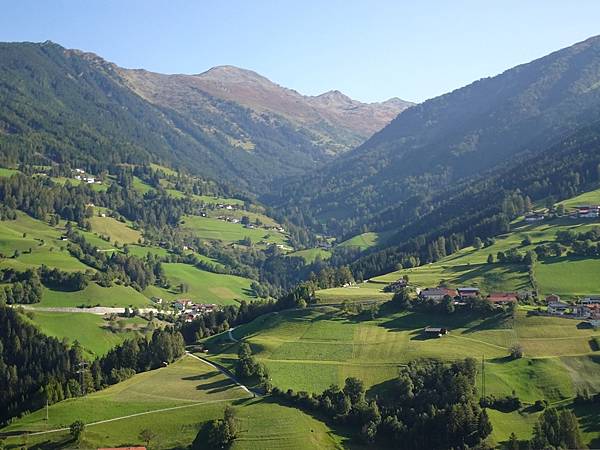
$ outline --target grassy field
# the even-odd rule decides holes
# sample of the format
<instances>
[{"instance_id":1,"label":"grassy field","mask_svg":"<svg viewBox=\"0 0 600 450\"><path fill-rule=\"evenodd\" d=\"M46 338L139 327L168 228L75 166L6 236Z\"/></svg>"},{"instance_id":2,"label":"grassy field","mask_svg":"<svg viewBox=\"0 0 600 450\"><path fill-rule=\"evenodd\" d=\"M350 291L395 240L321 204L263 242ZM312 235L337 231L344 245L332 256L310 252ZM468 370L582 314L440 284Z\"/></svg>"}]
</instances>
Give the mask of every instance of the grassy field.
<instances>
[{"instance_id":1,"label":"grassy field","mask_svg":"<svg viewBox=\"0 0 600 450\"><path fill-rule=\"evenodd\" d=\"M248 211L240 209L226 210L218 209L213 210L209 210L208 215L210 217L216 217L222 215L227 217L236 219L241 220L243 216L247 216L253 224L257 219L264 225L271 227L276 227L280 226L275 220L261 213Z\"/></svg>"},{"instance_id":2,"label":"grassy field","mask_svg":"<svg viewBox=\"0 0 600 450\"><path fill-rule=\"evenodd\" d=\"M598 330L580 329L574 320L527 315L525 311L519 311L515 319L506 315L481 320L467 314L437 315L412 312L392 313L371 321L345 315L336 308L322 307L313 309L289 311L261 317L249 324L237 327L233 332L234 338L248 342L257 358L268 367L273 383L280 388L320 392L333 383L341 385L346 377L353 376L363 379L371 395L383 395L389 382L397 376L399 366L413 359L436 358L448 361L470 357L485 360L485 393L500 396L515 394L528 406L540 398L559 406L570 402L578 390L585 388L593 392L600 392L600 353L591 348L590 339L600 334ZM530 438L538 413L528 413L526 406L522 411L506 414L491 410L490 414L494 427L492 442L503 443L514 430L521 439ZM223 334L206 340L210 357L227 366L234 364L238 345ZM599 415L599 411L578 412L582 424L587 424L586 438L589 443L600 439L600 427L591 420ZM450 327L450 334L440 339L422 338L422 329L428 325ZM525 357L516 361L508 357L510 347L516 343L523 345ZM479 375L476 383L481 393L482 383Z\"/></svg>"},{"instance_id":3,"label":"grassy field","mask_svg":"<svg viewBox=\"0 0 600 450\"><path fill-rule=\"evenodd\" d=\"M167 300L173 300L179 298L186 298L204 303L212 303L224 305L229 304L234 304L244 299L249 301L253 299L250 289L251 280L233 275L217 274L201 270L189 265L178 263L164 263L163 267L166 275L172 286L172 291L152 286L147 288L144 292L147 296L157 296ZM176 289L182 282L188 286L188 292L179 293Z\"/></svg>"},{"instance_id":4,"label":"grassy field","mask_svg":"<svg viewBox=\"0 0 600 450\"><path fill-rule=\"evenodd\" d=\"M101 316L96 314L51 312L34 312L32 320L44 334L62 339L66 339L72 344L76 339L86 351L87 356L91 359L104 354L127 338L132 336L137 331L142 331L148 322L140 318L120 319L124 327L121 332L113 332L108 327L108 322Z\"/></svg>"},{"instance_id":5,"label":"grassy field","mask_svg":"<svg viewBox=\"0 0 600 450\"><path fill-rule=\"evenodd\" d=\"M108 288L103 287L95 283L91 282L84 290L71 292L65 291L58 291L45 288L43 294L42 301L32 306L53 307L78 307L82 305L87 306L124 307L128 306L141 307L146 307L150 306L149 299L139 292L132 288L118 285L114 285Z\"/></svg>"},{"instance_id":6,"label":"grassy field","mask_svg":"<svg viewBox=\"0 0 600 450\"><path fill-rule=\"evenodd\" d=\"M258 399L250 399L246 393L214 369L190 357L186 357L168 367L136 375L129 380L83 398L68 400L49 407L49 424L44 421L44 411L38 411L19 420L0 431L18 433L50 429L66 426L78 418L86 423L83 447L140 445L139 432L145 428L150 428L158 435L151 448L185 448L191 443L202 423L222 416L224 407L228 404L233 404L240 424L240 434L233 447L242 449L275 448L334 448L342 439L324 424L297 410ZM67 431L45 435L27 437L27 444L56 443L65 447L69 446ZM19 447L24 439L20 437L12 437L7 440L8 448ZM113 419L109 422L98 424L94 422ZM127 418L119 418L132 414L140 414Z\"/></svg>"},{"instance_id":7,"label":"grassy field","mask_svg":"<svg viewBox=\"0 0 600 450\"><path fill-rule=\"evenodd\" d=\"M585 205L596 205L600 204L600 189L590 191L577 196L559 203L563 205L568 208L574 208L578 206Z\"/></svg>"},{"instance_id":8,"label":"grassy field","mask_svg":"<svg viewBox=\"0 0 600 450\"><path fill-rule=\"evenodd\" d=\"M367 232L355 236L339 244L340 247L352 247L360 249L362 251L366 250L370 248L384 243L386 239L390 236L390 233L385 233Z\"/></svg>"},{"instance_id":9,"label":"grassy field","mask_svg":"<svg viewBox=\"0 0 600 450\"><path fill-rule=\"evenodd\" d=\"M68 271L88 269L88 267L70 255L66 249L66 242L60 240L61 230L50 226L46 223L32 218L24 213L17 212L17 220L0 221L0 253L7 258L0 260L0 268L10 267L22 271L32 266L37 268L43 264L48 266L55 267ZM10 258L14 253L17 249L21 254L16 258Z\"/></svg>"},{"instance_id":10,"label":"grassy field","mask_svg":"<svg viewBox=\"0 0 600 450\"><path fill-rule=\"evenodd\" d=\"M112 243L117 242L121 244L128 243L137 243L141 235L140 231L135 230L125 223L119 221L111 217L100 217L96 216L89 219L91 224L93 232L105 236L109 236Z\"/></svg>"},{"instance_id":11,"label":"grassy field","mask_svg":"<svg viewBox=\"0 0 600 450\"><path fill-rule=\"evenodd\" d=\"M0 177L10 177L15 174L20 173L20 171L16 169L15 169L0 167Z\"/></svg>"},{"instance_id":12,"label":"grassy field","mask_svg":"<svg viewBox=\"0 0 600 450\"><path fill-rule=\"evenodd\" d=\"M411 284L422 288L436 286L444 282L454 286L472 286L479 287L483 292L498 291L514 291L531 288L526 266L507 264L457 264L457 260L451 261L442 260L436 263L390 273L373 279L373 281L389 283L398 279L407 274Z\"/></svg>"},{"instance_id":13,"label":"grassy field","mask_svg":"<svg viewBox=\"0 0 600 450\"><path fill-rule=\"evenodd\" d=\"M381 290L385 287L386 283L369 282L367 283L361 283L346 287L331 288L317 291L316 295L319 303L341 303L345 301L370 301L375 300L382 301L391 299L393 294L384 292Z\"/></svg>"},{"instance_id":14,"label":"grassy field","mask_svg":"<svg viewBox=\"0 0 600 450\"><path fill-rule=\"evenodd\" d=\"M583 296L587 294L600 294L600 259L589 259L564 256L566 257L554 258L538 262L535 268L536 277L540 286L540 290L543 295L555 293L565 297L572 297Z\"/></svg>"},{"instance_id":15,"label":"grassy field","mask_svg":"<svg viewBox=\"0 0 600 450\"><path fill-rule=\"evenodd\" d=\"M531 290L527 267L522 265L493 263L487 265L487 259L490 254L496 258L497 252L504 252L515 247L523 254L540 244L554 241L557 232L561 230L571 230L577 232L584 232L599 224L585 220L576 220L564 218L531 224L518 220L513 223L511 232L498 237L491 246L479 249L467 247L434 263L410 269L405 269L389 273L372 279L377 282L388 283L408 275L412 285L422 288L436 286L444 282L454 286L466 285L479 287L485 294L494 291L508 291ZM600 293L600 280L595 274L600 273L600 260L578 258L571 255L537 262L534 269L541 295L556 293L569 297L575 297L580 295ZM522 243L527 237L532 243L526 246Z\"/></svg>"},{"instance_id":16,"label":"grassy field","mask_svg":"<svg viewBox=\"0 0 600 450\"><path fill-rule=\"evenodd\" d=\"M216 197L204 195L194 195L193 198L206 204L219 204L236 206L241 206L245 203L243 200L232 198Z\"/></svg>"},{"instance_id":17,"label":"grassy field","mask_svg":"<svg viewBox=\"0 0 600 450\"><path fill-rule=\"evenodd\" d=\"M287 256L294 257L300 257L304 259L307 264L313 263L318 256L324 261L331 257L331 252L327 250L318 248L312 248L310 249L301 250L286 254Z\"/></svg>"},{"instance_id":18,"label":"grassy field","mask_svg":"<svg viewBox=\"0 0 600 450\"><path fill-rule=\"evenodd\" d=\"M142 194L144 194L148 192L153 190L153 187L149 185L136 176L134 176L132 185L135 190Z\"/></svg>"},{"instance_id":19,"label":"grassy field","mask_svg":"<svg viewBox=\"0 0 600 450\"><path fill-rule=\"evenodd\" d=\"M600 354L594 353L589 341L598 331L577 328L577 322L565 319L531 316L520 310L516 319L498 317L482 320L466 314L446 315L432 315L414 312L396 313L372 320L362 320L345 315L335 308L324 307L273 314L236 328L233 334L236 339L244 339L251 344L256 354L270 369L274 384L280 387L311 391L320 391L332 383L342 383L347 376L359 376L369 386L374 388L395 376L398 366L413 359L430 357L452 360L468 357L484 358L488 361L486 369L487 392L506 395L515 390L524 401L533 402L540 397L555 401L571 397L581 385L583 379L593 380L589 387L600 390ZM231 364L235 359L236 345L224 344L226 337L207 340L214 358L225 364ZM421 332L426 325L450 327L451 333L441 339L423 339ZM516 361L508 360L509 348L519 342L523 347L527 358ZM309 375L297 377L299 371Z\"/></svg>"},{"instance_id":20,"label":"grassy field","mask_svg":"<svg viewBox=\"0 0 600 450\"><path fill-rule=\"evenodd\" d=\"M287 236L277 231L268 230L257 228L251 229L245 228L239 223L233 223L220 220L213 218L207 218L195 216L185 216L180 227L199 237L210 240L219 240L228 243L238 242L249 236L254 244L262 245L262 242L287 245Z\"/></svg>"}]
</instances>

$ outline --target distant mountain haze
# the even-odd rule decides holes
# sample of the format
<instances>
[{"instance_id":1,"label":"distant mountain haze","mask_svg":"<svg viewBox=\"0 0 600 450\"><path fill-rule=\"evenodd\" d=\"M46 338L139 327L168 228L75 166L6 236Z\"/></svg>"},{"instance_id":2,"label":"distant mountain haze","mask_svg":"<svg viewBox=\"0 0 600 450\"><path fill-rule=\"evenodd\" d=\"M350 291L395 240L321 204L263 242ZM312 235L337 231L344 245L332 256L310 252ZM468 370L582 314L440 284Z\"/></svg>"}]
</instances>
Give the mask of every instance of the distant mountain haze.
<instances>
[{"instance_id":1,"label":"distant mountain haze","mask_svg":"<svg viewBox=\"0 0 600 450\"><path fill-rule=\"evenodd\" d=\"M164 75L141 70L118 69L120 74L129 82L131 87L142 96L152 102L184 112L191 112L194 101L202 101L206 93L217 98L234 102L260 113L272 114L289 121L310 135L313 143L325 149L328 153L335 154L348 150L358 145L386 125L401 112L414 104L396 98L380 103L362 103L352 99L338 91L330 91L318 96L305 96L294 90L283 87L252 71L232 66L218 66L198 75Z\"/></svg>"}]
</instances>

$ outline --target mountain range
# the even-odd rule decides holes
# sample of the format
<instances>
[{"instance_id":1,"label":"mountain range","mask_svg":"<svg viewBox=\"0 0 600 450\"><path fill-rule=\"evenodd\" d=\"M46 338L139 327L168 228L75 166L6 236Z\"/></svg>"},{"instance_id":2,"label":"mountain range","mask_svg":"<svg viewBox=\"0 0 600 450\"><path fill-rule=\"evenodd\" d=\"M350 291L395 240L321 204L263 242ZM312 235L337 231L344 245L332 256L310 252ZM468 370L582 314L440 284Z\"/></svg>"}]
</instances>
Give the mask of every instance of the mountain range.
<instances>
[{"instance_id":1,"label":"mountain range","mask_svg":"<svg viewBox=\"0 0 600 450\"><path fill-rule=\"evenodd\" d=\"M112 163L159 162L200 175L228 182L243 190L263 193L274 180L312 170L332 157L362 142L411 104L395 99L379 104L364 104L352 100L340 93L329 93L316 97L306 97L277 85L253 72L228 66L215 68L199 75L167 75L121 68L92 53L66 49L52 42L40 43L0 43L0 147L8 149L3 156L6 163L15 163L34 158L41 164L68 162L74 165L100 165Z\"/></svg>"},{"instance_id":2,"label":"mountain range","mask_svg":"<svg viewBox=\"0 0 600 450\"><path fill-rule=\"evenodd\" d=\"M282 186L278 196L268 199L274 204L287 207L291 215L303 214L303 220L331 234L351 235L364 230L398 230L414 217L396 214L410 204L417 218L431 211L430 197L434 195L445 195L462 182L491 176L490 171L504 170L532 157L540 155L580 130L596 125L600 117L600 37L594 37L529 63L518 66L494 77L482 79L462 88L412 107L401 113L388 125L354 150L346 153L308 175Z\"/></svg>"}]
</instances>

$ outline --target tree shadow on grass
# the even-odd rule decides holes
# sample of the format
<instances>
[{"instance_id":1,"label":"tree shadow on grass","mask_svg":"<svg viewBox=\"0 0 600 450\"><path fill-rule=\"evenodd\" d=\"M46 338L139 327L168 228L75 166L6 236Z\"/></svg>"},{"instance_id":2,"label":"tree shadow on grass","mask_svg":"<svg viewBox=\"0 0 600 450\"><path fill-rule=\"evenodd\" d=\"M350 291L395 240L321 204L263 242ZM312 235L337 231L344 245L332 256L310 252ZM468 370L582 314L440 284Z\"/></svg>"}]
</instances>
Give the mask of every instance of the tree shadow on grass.
<instances>
[{"instance_id":1,"label":"tree shadow on grass","mask_svg":"<svg viewBox=\"0 0 600 450\"><path fill-rule=\"evenodd\" d=\"M480 331L498 329L509 329L513 327L510 324L510 320L511 318L510 313L502 313L489 317L485 318L485 319L464 331L464 334L474 333Z\"/></svg>"},{"instance_id":2,"label":"tree shadow on grass","mask_svg":"<svg viewBox=\"0 0 600 450\"><path fill-rule=\"evenodd\" d=\"M396 378L394 378L374 385L369 388L366 393L367 398L377 398L384 399L389 398L390 394L393 390L396 383Z\"/></svg>"},{"instance_id":3,"label":"tree shadow on grass","mask_svg":"<svg viewBox=\"0 0 600 450\"><path fill-rule=\"evenodd\" d=\"M578 418L579 423L582 431L586 433L596 433L600 432L600 404L594 403L595 404L573 405L573 409ZM600 437L596 437L589 445L589 448L600 448Z\"/></svg>"},{"instance_id":4,"label":"tree shadow on grass","mask_svg":"<svg viewBox=\"0 0 600 450\"><path fill-rule=\"evenodd\" d=\"M206 391L209 393L213 393L222 392L231 388L236 385L229 379L222 379L222 380L201 384L197 385L196 388L197 390Z\"/></svg>"},{"instance_id":5,"label":"tree shadow on grass","mask_svg":"<svg viewBox=\"0 0 600 450\"><path fill-rule=\"evenodd\" d=\"M218 375L220 372L215 370L215 371L208 372L203 374L193 375L194 376L183 377L182 380L189 381L197 381L209 379Z\"/></svg>"}]
</instances>

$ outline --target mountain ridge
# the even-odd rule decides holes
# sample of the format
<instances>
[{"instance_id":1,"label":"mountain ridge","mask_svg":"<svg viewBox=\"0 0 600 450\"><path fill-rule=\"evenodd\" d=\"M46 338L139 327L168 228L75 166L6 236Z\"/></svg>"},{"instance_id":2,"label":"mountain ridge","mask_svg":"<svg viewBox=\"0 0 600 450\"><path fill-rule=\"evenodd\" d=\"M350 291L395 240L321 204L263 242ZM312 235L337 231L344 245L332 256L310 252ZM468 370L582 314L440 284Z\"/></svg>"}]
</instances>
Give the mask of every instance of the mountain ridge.
<instances>
[{"instance_id":1,"label":"mountain ridge","mask_svg":"<svg viewBox=\"0 0 600 450\"><path fill-rule=\"evenodd\" d=\"M230 65L224 65L211 68L204 72L192 75L180 74L162 74L142 69L116 69L120 74L138 94L152 102L190 114L190 108L183 105L177 94L183 90L189 91L185 102L201 101L201 92L222 100L231 101L250 109L260 114L269 114L276 120L284 119L311 136L311 140L315 145L325 148L328 153L333 154L341 153L357 146L388 123L395 117L413 104L395 97L384 102L365 103L354 100L337 90L328 91L316 96L301 95L298 91L280 85L254 71Z\"/></svg>"}]
</instances>

